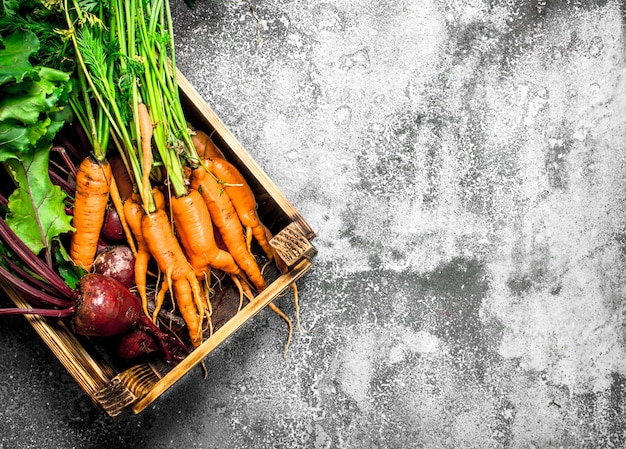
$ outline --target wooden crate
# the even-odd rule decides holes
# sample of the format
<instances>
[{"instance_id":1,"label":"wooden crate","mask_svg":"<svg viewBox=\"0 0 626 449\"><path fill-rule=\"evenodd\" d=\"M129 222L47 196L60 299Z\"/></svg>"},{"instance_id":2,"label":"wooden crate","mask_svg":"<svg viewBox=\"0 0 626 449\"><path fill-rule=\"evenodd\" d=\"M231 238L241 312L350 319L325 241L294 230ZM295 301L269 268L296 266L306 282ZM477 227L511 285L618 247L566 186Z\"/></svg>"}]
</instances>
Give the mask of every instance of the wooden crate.
<instances>
[{"instance_id":1,"label":"wooden crate","mask_svg":"<svg viewBox=\"0 0 626 449\"><path fill-rule=\"evenodd\" d=\"M239 169L249 183L257 199L259 215L274 236L270 243L276 250L284 265L284 271L276 271L269 281L268 288L243 306L240 310L231 306L221 306L225 311L219 324L204 342L174 368L160 361L142 362L119 369L101 349L90 340L74 334L66 322L33 316L25 316L28 321L70 374L95 403L111 416L116 416L125 411L140 413L242 326L287 289L312 267L311 259L317 251L310 242L316 236L312 229L200 96L179 71L178 81L188 121L195 127L209 133L228 159ZM29 305L9 287L5 287L6 292L17 306L24 307Z\"/></svg>"}]
</instances>

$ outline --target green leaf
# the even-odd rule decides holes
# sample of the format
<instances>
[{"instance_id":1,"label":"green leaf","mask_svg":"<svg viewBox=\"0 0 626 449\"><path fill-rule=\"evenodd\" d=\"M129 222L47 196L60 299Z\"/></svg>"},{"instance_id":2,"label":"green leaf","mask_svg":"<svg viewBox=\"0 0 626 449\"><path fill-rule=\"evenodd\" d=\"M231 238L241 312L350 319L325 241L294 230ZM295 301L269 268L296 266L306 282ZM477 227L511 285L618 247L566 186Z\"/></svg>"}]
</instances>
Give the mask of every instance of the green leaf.
<instances>
[{"instance_id":1,"label":"green leaf","mask_svg":"<svg viewBox=\"0 0 626 449\"><path fill-rule=\"evenodd\" d=\"M22 153L34 152L37 147L47 147L64 123L70 120L72 115L71 108L67 107L72 86L69 74L57 70L37 67L31 74L38 76L36 80L28 79L19 83L11 83L0 87L0 163L12 157L19 158Z\"/></svg>"},{"instance_id":2,"label":"green leaf","mask_svg":"<svg viewBox=\"0 0 626 449\"><path fill-rule=\"evenodd\" d=\"M40 68L33 70L33 74L38 76L36 80L26 80L22 82L6 85L2 90L3 96L0 102L0 121L13 120L26 124L36 124L42 112L49 112L54 110L59 102L66 103L69 91L69 74L52 69Z\"/></svg>"},{"instance_id":3,"label":"green leaf","mask_svg":"<svg viewBox=\"0 0 626 449\"><path fill-rule=\"evenodd\" d=\"M10 122L0 122L0 163L12 158L19 158L23 155L31 154L39 145L43 146L47 146L47 137L56 127L50 130L51 122L50 117L43 117L40 121L30 126L24 126Z\"/></svg>"},{"instance_id":4,"label":"green leaf","mask_svg":"<svg viewBox=\"0 0 626 449\"><path fill-rule=\"evenodd\" d=\"M15 157L16 153L25 152L29 150L30 146L34 144L38 138L34 140L30 133L30 130L26 127L0 122L0 162L12 157Z\"/></svg>"},{"instance_id":5,"label":"green leaf","mask_svg":"<svg viewBox=\"0 0 626 449\"><path fill-rule=\"evenodd\" d=\"M38 50L39 46L39 41L34 33L20 30L6 37L0 39L0 43L4 47L0 53L0 86L13 81L20 82L27 76L31 74L33 67L29 61L32 54Z\"/></svg>"},{"instance_id":6,"label":"green leaf","mask_svg":"<svg viewBox=\"0 0 626 449\"><path fill-rule=\"evenodd\" d=\"M33 33L18 31L0 40L4 46L0 50L0 160L5 166L16 186L16 190L9 197L9 212L6 217L7 224L34 253L39 254L44 248L49 254L53 239L71 230L71 218L65 211L65 195L59 187L52 184L49 174L49 153L54 137L71 115L71 108L67 106L72 86L69 74L55 69L31 65L28 58L40 45Z\"/></svg>"},{"instance_id":7,"label":"green leaf","mask_svg":"<svg viewBox=\"0 0 626 449\"><path fill-rule=\"evenodd\" d=\"M50 147L38 150L31 155L23 155L21 159L11 158L4 163L18 186L9 198L9 208L10 212L6 219L7 224L11 227L25 244L37 255L44 248L49 250L53 239L59 235L73 229L70 223L71 217L65 213L65 195L60 188L52 183L48 175L49 153Z\"/></svg>"},{"instance_id":8,"label":"green leaf","mask_svg":"<svg viewBox=\"0 0 626 449\"><path fill-rule=\"evenodd\" d=\"M70 288L75 289L78 287L81 277L87 274L86 270L75 265L63 245L56 245L55 257L57 270L59 274Z\"/></svg>"}]
</instances>

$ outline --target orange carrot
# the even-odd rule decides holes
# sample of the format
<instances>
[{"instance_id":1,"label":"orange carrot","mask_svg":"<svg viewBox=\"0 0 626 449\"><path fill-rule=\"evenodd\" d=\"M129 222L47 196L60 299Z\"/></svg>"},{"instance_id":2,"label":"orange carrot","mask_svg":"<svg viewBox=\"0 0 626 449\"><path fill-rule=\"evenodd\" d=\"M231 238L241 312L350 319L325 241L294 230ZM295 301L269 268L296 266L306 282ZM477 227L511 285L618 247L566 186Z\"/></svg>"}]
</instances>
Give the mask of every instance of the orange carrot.
<instances>
[{"instance_id":1,"label":"orange carrot","mask_svg":"<svg viewBox=\"0 0 626 449\"><path fill-rule=\"evenodd\" d=\"M134 186L124 161L120 155L116 154L108 158L112 173L112 177L110 189L110 197L118 214L128 243L134 255L137 252L133 238L132 232L129 228L124 213L124 202L133 195Z\"/></svg>"},{"instance_id":2,"label":"orange carrot","mask_svg":"<svg viewBox=\"0 0 626 449\"><path fill-rule=\"evenodd\" d=\"M250 235L253 235L270 261L275 260L281 270L285 271L286 267L281 266L281 259L275 256L275 251L268 242L272 235L269 230L261 221L257 212L257 206L254 194L244 178L234 165L223 159L211 158L204 161L207 167L216 178L223 182L224 188L232 202L242 223L246 230L248 249L250 249ZM297 328L301 333L298 292L295 282L291 287L293 293L296 316ZM286 321L289 327L289 333L291 336L291 323L281 311L273 308L271 302L270 307ZM289 345L290 337L289 337L285 353Z\"/></svg>"},{"instance_id":3,"label":"orange carrot","mask_svg":"<svg viewBox=\"0 0 626 449\"><path fill-rule=\"evenodd\" d=\"M165 210L166 206L166 200L165 196L162 191L158 188L153 186L152 190L152 194L154 199L155 207L157 209L161 209Z\"/></svg>"},{"instance_id":4,"label":"orange carrot","mask_svg":"<svg viewBox=\"0 0 626 449\"><path fill-rule=\"evenodd\" d=\"M191 183L191 188L198 191L202 196L208 208L213 223L219 231L225 244L233 258L254 285L258 291L264 290L266 285L256 261L247 248L243 233L243 229L230 199L218 182L204 167L198 167L192 172Z\"/></svg>"},{"instance_id":5,"label":"orange carrot","mask_svg":"<svg viewBox=\"0 0 626 449\"><path fill-rule=\"evenodd\" d=\"M76 265L90 271L97 249L97 245L104 218L109 195L109 191L112 177L111 168L107 161L98 161L92 157L87 157L80 164L76 178L76 188L74 204L73 223L75 230L71 240L70 249L70 256Z\"/></svg>"},{"instance_id":6,"label":"orange carrot","mask_svg":"<svg viewBox=\"0 0 626 449\"><path fill-rule=\"evenodd\" d=\"M201 325L202 319L201 315L197 311L193 300L192 286L184 279L173 282L172 289L172 294L179 306L179 312L183 319L187 325L192 345L196 348L202 341L202 329ZM166 295L170 288L169 280L165 278L162 282L158 292L155 296L155 309L153 312L152 321L156 323Z\"/></svg>"},{"instance_id":7,"label":"orange carrot","mask_svg":"<svg viewBox=\"0 0 626 449\"><path fill-rule=\"evenodd\" d=\"M124 210L124 203L120 194L115 176L112 176L111 180L110 193L110 197L116 211L119 217L120 222L122 226L126 239L131 250L134 255L137 253L137 249L133 240L133 235L131 230L128 225L125 215Z\"/></svg>"},{"instance_id":8,"label":"orange carrot","mask_svg":"<svg viewBox=\"0 0 626 449\"><path fill-rule=\"evenodd\" d=\"M112 174L115 179L121 199L124 201L132 195L134 188L134 186L129 173L122 158L118 155L114 155L108 159L111 166Z\"/></svg>"},{"instance_id":9,"label":"orange carrot","mask_svg":"<svg viewBox=\"0 0 626 449\"><path fill-rule=\"evenodd\" d=\"M150 316L147 306L147 283L148 265L151 255L142 233L142 227L141 222L145 213L144 209L140 203L139 194L134 194L124 204L124 208L128 223L131 228L137 242L137 250L135 264L135 283L141 299L143 308L146 315ZM156 307L152 315L152 321L156 324L157 317L163 303L165 295L169 289L167 282L163 282L160 290L155 298ZM165 210L165 201L163 193L155 187L152 188L153 195L157 209Z\"/></svg>"},{"instance_id":10,"label":"orange carrot","mask_svg":"<svg viewBox=\"0 0 626 449\"><path fill-rule=\"evenodd\" d=\"M145 214L142 219L142 234L152 256L156 261L159 268L165 275L166 282L174 288L174 298L180 310L184 310L188 317L189 321L185 320L192 343L196 348L200 343L202 330L200 324L205 314L205 298L198 280L179 243L172 231L168 215L163 209L158 209L154 212ZM194 314L198 319L190 319L192 307L196 307Z\"/></svg>"},{"instance_id":11,"label":"orange carrot","mask_svg":"<svg viewBox=\"0 0 626 449\"><path fill-rule=\"evenodd\" d=\"M231 200L239 218L246 230L246 236L252 234L259 244L269 260L274 260L274 250L269 244L267 237L268 230L261 222L257 212L257 203L251 188L236 167L226 160L218 158L211 158L204 161L208 169L219 181L223 183L223 187ZM247 238L248 248L250 247L250 238Z\"/></svg>"},{"instance_id":12,"label":"orange carrot","mask_svg":"<svg viewBox=\"0 0 626 449\"><path fill-rule=\"evenodd\" d=\"M196 347L200 345L202 341L202 314L198 312L196 305L193 300L192 286L184 279L180 279L173 282L172 288L174 297L178 306L180 315L182 316L187 326L193 347Z\"/></svg>"},{"instance_id":13,"label":"orange carrot","mask_svg":"<svg viewBox=\"0 0 626 449\"><path fill-rule=\"evenodd\" d=\"M165 296L170 289L167 279L163 279L161 283L159 290L155 296L155 308L152 316L152 320L155 324L157 321L158 315L162 308L165 298Z\"/></svg>"},{"instance_id":14,"label":"orange carrot","mask_svg":"<svg viewBox=\"0 0 626 449\"><path fill-rule=\"evenodd\" d=\"M126 220L135 238L137 250L135 256L135 263L134 267L135 283L141 300L144 313L150 317L147 306L148 303L146 290L148 265L151 256L142 233L141 222L144 212L142 206L135 200L131 197L124 202L124 212Z\"/></svg>"},{"instance_id":15,"label":"orange carrot","mask_svg":"<svg viewBox=\"0 0 626 449\"><path fill-rule=\"evenodd\" d=\"M149 197L149 192L151 188L150 179L150 172L152 168L153 159L151 142L154 130L152 120L148 111L147 106L143 103L138 103L137 108L138 114L137 118L139 126L142 152L142 176L140 189L141 195L144 201Z\"/></svg>"},{"instance_id":16,"label":"orange carrot","mask_svg":"<svg viewBox=\"0 0 626 449\"><path fill-rule=\"evenodd\" d=\"M242 176L236 177L237 171L232 175L226 175L225 171L220 172L223 176L228 178L227 184L221 185L213 174L206 171L202 166L193 171L190 179L192 188L197 188L206 202L212 218L225 244L235 260L239 264L258 290L262 291L267 286L244 238L242 224L234 207L235 201L239 204L248 224L253 224L254 217L250 217L250 208L256 216L256 203L250 189ZM267 306L280 316L286 323L288 327L288 337L283 356L286 356L291 340L293 329L291 321L278 306L271 302ZM241 198L231 201L230 191L227 195L225 189L233 187L229 184L239 184L248 188L238 192ZM256 237L260 244L268 241L265 234L270 232L260 222L257 215L256 233L262 232L262 236ZM268 258L273 259L273 252L271 248L265 248ZM211 164L210 160L204 159L208 170Z\"/></svg>"},{"instance_id":17,"label":"orange carrot","mask_svg":"<svg viewBox=\"0 0 626 449\"><path fill-rule=\"evenodd\" d=\"M210 137L210 136L200 130L196 130L192 137L192 141L200 159L213 158L213 157L224 158L223 154Z\"/></svg>"},{"instance_id":18,"label":"orange carrot","mask_svg":"<svg viewBox=\"0 0 626 449\"><path fill-rule=\"evenodd\" d=\"M210 267L221 270L232 275L241 275L241 271L229 253L218 248L215 241L213 228L208 209L202 197L198 191L191 189L186 196L171 198L172 216L178 235L189 261L198 277L203 277Z\"/></svg>"}]
</instances>

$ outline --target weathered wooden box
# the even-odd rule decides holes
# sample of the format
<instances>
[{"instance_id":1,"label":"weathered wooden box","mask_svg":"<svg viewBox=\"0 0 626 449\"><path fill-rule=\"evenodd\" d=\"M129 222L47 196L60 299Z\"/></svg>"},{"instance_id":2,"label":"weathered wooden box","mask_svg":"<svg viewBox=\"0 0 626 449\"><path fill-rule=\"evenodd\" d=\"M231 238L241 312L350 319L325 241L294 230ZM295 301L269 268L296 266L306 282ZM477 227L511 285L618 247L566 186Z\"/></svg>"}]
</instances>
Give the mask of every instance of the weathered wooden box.
<instances>
[{"instance_id":1,"label":"weathered wooden box","mask_svg":"<svg viewBox=\"0 0 626 449\"><path fill-rule=\"evenodd\" d=\"M277 251L286 268L269 275L268 288L238 310L230 304L219 305L225 311L211 334L177 366L172 367L160 361L138 363L120 368L110 363L110 359L95 345L85 338L76 336L65 322L33 316L25 317L62 364L94 402L111 416L116 416L125 411L140 413L241 327L286 290L313 266L311 260L316 251L310 242L315 235L312 229L269 178L184 77L180 72L178 80L188 121L196 128L208 132L225 155L245 176L257 199L259 215L274 236L270 243ZM11 288L5 288L6 292L18 306L28 306ZM234 295L225 295L221 301L234 301Z\"/></svg>"}]
</instances>

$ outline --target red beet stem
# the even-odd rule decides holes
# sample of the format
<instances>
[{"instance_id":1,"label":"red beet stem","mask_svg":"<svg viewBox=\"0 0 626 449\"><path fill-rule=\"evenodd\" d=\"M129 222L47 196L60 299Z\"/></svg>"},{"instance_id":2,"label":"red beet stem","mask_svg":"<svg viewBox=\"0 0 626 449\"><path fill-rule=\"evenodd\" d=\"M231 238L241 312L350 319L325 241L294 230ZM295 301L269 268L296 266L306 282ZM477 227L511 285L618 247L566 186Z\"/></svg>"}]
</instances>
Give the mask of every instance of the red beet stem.
<instances>
[{"instance_id":1,"label":"red beet stem","mask_svg":"<svg viewBox=\"0 0 626 449\"><path fill-rule=\"evenodd\" d=\"M8 265L10 270L19 278L23 279L27 279L29 284L30 284L34 287L39 289L52 295L58 294L58 292L49 284L33 276L10 259L4 255L4 260Z\"/></svg>"},{"instance_id":2,"label":"red beet stem","mask_svg":"<svg viewBox=\"0 0 626 449\"><path fill-rule=\"evenodd\" d=\"M59 292L59 296L66 297L74 300L78 296L76 292L70 288L56 272L51 267L36 256L11 229L4 220L0 219L0 239L15 252L16 256L31 268L33 272L45 280Z\"/></svg>"},{"instance_id":3,"label":"red beet stem","mask_svg":"<svg viewBox=\"0 0 626 449\"><path fill-rule=\"evenodd\" d=\"M76 189L65 179L58 174L50 170L49 174L52 182L56 185L60 187L66 194L73 195Z\"/></svg>"},{"instance_id":4,"label":"red beet stem","mask_svg":"<svg viewBox=\"0 0 626 449\"><path fill-rule=\"evenodd\" d=\"M57 135L66 152L76 159L83 159L86 150L82 150L89 147L88 140L82 127L83 126L77 126L66 132L62 132ZM73 165L68 163L69 167ZM67 135L71 133L71 137Z\"/></svg>"},{"instance_id":5,"label":"red beet stem","mask_svg":"<svg viewBox=\"0 0 626 449\"><path fill-rule=\"evenodd\" d=\"M12 273L0 265L0 278L10 286L17 290L21 293L35 300L39 303L45 303L54 306L65 308L71 307L74 301L61 298L46 293L39 290L27 282L19 278Z\"/></svg>"},{"instance_id":6,"label":"red beet stem","mask_svg":"<svg viewBox=\"0 0 626 449\"><path fill-rule=\"evenodd\" d=\"M73 178L75 178L77 174L77 170L76 165L71 159L68 154L68 148L61 146L54 146L50 149L59 155L67 167L68 167L69 171ZM81 157L82 155L78 156Z\"/></svg>"}]
</instances>

